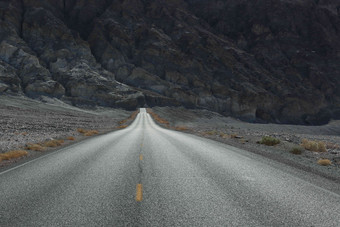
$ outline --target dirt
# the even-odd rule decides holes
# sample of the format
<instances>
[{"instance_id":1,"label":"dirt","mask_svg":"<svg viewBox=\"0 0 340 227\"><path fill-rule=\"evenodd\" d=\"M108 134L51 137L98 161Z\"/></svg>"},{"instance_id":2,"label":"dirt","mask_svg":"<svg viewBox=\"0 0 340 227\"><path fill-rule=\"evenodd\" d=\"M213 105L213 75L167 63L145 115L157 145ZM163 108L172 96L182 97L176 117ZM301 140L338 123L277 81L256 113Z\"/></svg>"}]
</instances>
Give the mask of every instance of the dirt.
<instances>
[{"instance_id":1,"label":"dirt","mask_svg":"<svg viewBox=\"0 0 340 227\"><path fill-rule=\"evenodd\" d=\"M151 109L162 118L169 121L171 128L179 128L180 131L211 139L253 152L304 170L315 173L340 182L340 121L331 121L328 125L316 126L292 125L270 124L247 123L230 117L226 117L216 113L205 110L191 110L183 108L156 107ZM327 152L315 152L304 149L300 146L303 139L322 141L329 145ZM268 146L258 143L264 136L270 136L280 140L280 144L273 146ZM332 165L326 166L321 166L317 164L317 160L326 158L332 161ZM299 147L303 150L301 155L296 155L289 152L295 147Z\"/></svg>"}]
</instances>

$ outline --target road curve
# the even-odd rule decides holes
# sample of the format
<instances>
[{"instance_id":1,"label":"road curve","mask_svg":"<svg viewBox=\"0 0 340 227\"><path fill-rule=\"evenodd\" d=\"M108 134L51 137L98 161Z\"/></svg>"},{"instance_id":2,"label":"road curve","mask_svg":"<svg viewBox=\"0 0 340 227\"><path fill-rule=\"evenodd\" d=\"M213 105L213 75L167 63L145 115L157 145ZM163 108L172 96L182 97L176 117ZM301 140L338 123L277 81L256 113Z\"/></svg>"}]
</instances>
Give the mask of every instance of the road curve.
<instances>
[{"instance_id":1,"label":"road curve","mask_svg":"<svg viewBox=\"0 0 340 227\"><path fill-rule=\"evenodd\" d=\"M340 226L340 202L339 185L322 178L314 176L251 153L216 142L191 135L164 129L156 125L143 108L135 121L126 129L89 139L2 172L0 172L0 226Z\"/></svg>"}]
</instances>

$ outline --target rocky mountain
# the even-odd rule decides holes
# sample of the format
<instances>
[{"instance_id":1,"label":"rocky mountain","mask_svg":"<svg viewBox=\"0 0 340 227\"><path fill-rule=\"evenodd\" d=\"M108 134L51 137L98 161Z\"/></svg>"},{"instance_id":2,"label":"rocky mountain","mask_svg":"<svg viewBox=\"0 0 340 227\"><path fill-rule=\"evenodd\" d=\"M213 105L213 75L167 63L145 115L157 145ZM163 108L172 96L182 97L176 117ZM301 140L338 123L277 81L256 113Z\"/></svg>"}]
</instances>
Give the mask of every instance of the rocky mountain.
<instances>
[{"instance_id":1,"label":"rocky mountain","mask_svg":"<svg viewBox=\"0 0 340 227\"><path fill-rule=\"evenodd\" d=\"M332 119L340 119L340 42L340 0L147 0L0 0L0 93L18 93L33 97L44 95L52 96L77 105L101 105L131 109L141 106L184 106L192 108L204 108L249 121L307 124L322 124Z\"/></svg>"}]
</instances>

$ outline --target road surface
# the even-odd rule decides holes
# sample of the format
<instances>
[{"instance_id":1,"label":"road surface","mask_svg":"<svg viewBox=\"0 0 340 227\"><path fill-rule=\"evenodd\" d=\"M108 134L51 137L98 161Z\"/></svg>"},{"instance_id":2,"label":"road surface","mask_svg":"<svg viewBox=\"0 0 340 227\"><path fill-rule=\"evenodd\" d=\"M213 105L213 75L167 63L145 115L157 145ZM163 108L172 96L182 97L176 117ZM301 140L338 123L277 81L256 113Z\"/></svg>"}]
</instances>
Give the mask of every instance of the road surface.
<instances>
[{"instance_id":1,"label":"road surface","mask_svg":"<svg viewBox=\"0 0 340 227\"><path fill-rule=\"evenodd\" d=\"M338 185L320 177L319 178L251 153L213 141L182 133L163 129L156 125L143 108L135 121L126 129L89 139L59 150L0 173L0 226L340 226L340 196L337 190Z\"/></svg>"}]
</instances>

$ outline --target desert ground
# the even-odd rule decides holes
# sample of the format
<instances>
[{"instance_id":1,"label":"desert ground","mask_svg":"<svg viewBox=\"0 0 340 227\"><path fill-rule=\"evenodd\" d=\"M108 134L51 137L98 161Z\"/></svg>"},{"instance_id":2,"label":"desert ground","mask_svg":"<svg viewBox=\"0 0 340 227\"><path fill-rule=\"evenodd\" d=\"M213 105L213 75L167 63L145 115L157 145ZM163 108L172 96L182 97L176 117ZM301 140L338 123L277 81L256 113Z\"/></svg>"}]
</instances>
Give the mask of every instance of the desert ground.
<instances>
[{"instance_id":1,"label":"desert ground","mask_svg":"<svg viewBox=\"0 0 340 227\"><path fill-rule=\"evenodd\" d=\"M331 121L328 125L316 126L289 125L248 123L230 117L226 117L211 111L170 107L155 107L150 110L155 113L168 124L157 123L172 130L176 130L211 139L250 151L304 170L313 172L340 182L340 121ZM58 100L45 97L35 100L20 96L0 96L0 154L19 149L28 151L28 156L32 158L46 152L57 149L48 147L40 151L27 150L27 146L31 144L41 144L45 141L56 140L64 141L63 146L88 138L84 133L80 133L78 129L95 130L100 134L119 129L124 120L124 126L131 123L133 119L126 121L133 112L120 109L86 107L78 108ZM321 152L310 151L300 146L304 138L310 141L322 141L325 145L327 151ZM264 135L277 139L281 142L273 147L258 143ZM5 160L0 161L0 167L8 166L27 157L17 159ZM323 166L317 163L319 159L327 159L331 161L331 165ZM298 148L302 154L290 153L293 148Z\"/></svg>"},{"instance_id":2,"label":"desert ground","mask_svg":"<svg viewBox=\"0 0 340 227\"><path fill-rule=\"evenodd\" d=\"M20 96L0 96L0 153L4 153L15 150L27 150L29 156L36 156L44 152L55 149L56 148L46 147L41 151L28 150L27 147L28 144L39 144L46 141L57 140L62 140L64 146L87 138L84 133L80 133L78 129L98 131L99 135L110 131L117 130L120 121L128 118L131 114L131 112L119 109L101 108L78 108L67 104L56 99L44 97L39 100L35 100ZM1 160L0 166L6 166L18 160Z\"/></svg>"}]
</instances>

